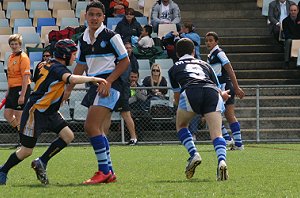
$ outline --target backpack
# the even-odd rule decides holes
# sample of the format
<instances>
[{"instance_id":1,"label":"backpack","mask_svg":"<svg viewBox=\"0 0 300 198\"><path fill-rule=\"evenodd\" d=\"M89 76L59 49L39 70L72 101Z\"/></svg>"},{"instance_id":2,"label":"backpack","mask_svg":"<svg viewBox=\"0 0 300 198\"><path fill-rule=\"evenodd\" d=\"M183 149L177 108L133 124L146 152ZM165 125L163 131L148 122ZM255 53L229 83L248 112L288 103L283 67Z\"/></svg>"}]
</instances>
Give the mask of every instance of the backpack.
<instances>
[{"instance_id":1,"label":"backpack","mask_svg":"<svg viewBox=\"0 0 300 198\"><path fill-rule=\"evenodd\" d=\"M71 27L68 27L62 30L53 30L49 32L48 37L50 45L49 45L50 47L49 48L52 53L55 51L55 45L58 40L63 39L71 39L72 37L75 33L75 29Z\"/></svg>"}]
</instances>

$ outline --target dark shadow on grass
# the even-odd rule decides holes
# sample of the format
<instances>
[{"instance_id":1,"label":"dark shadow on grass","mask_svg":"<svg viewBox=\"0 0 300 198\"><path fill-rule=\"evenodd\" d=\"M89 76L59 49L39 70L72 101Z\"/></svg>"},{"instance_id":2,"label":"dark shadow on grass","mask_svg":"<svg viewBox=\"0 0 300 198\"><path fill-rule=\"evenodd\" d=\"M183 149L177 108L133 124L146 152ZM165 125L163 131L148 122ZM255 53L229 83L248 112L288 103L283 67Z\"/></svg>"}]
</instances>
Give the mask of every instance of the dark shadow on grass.
<instances>
[{"instance_id":1,"label":"dark shadow on grass","mask_svg":"<svg viewBox=\"0 0 300 198\"><path fill-rule=\"evenodd\" d=\"M207 179L201 179L193 178L195 179L191 179L187 180L188 179L180 180L162 180L156 181L153 183L199 183L208 182L212 182L211 180Z\"/></svg>"}]
</instances>

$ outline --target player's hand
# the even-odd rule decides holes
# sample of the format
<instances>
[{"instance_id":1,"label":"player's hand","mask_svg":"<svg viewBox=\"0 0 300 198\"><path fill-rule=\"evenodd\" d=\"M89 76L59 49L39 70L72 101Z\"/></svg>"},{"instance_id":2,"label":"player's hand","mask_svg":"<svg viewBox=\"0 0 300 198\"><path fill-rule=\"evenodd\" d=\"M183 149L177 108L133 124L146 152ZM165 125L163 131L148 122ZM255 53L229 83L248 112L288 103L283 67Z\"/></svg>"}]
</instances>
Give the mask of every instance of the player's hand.
<instances>
[{"instance_id":1,"label":"player's hand","mask_svg":"<svg viewBox=\"0 0 300 198\"><path fill-rule=\"evenodd\" d=\"M236 95L241 99L245 96L245 94L243 90L239 87L237 88L239 89L234 90Z\"/></svg>"},{"instance_id":2,"label":"player's hand","mask_svg":"<svg viewBox=\"0 0 300 198\"><path fill-rule=\"evenodd\" d=\"M225 90L227 91L222 91L221 95L224 101L224 102L228 100L231 96L232 95L229 95L230 90Z\"/></svg>"},{"instance_id":3,"label":"player's hand","mask_svg":"<svg viewBox=\"0 0 300 198\"><path fill-rule=\"evenodd\" d=\"M65 90L62 100L62 102L64 102L68 100L71 94L71 91Z\"/></svg>"},{"instance_id":4,"label":"player's hand","mask_svg":"<svg viewBox=\"0 0 300 198\"><path fill-rule=\"evenodd\" d=\"M23 105L25 101L25 96L19 96L18 101L18 105Z\"/></svg>"},{"instance_id":5,"label":"player's hand","mask_svg":"<svg viewBox=\"0 0 300 198\"><path fill-rule=\"evenodd\" d=\"M106 80L102 78L97 77L95 78L95 82L97 82L99 84L104 83L102 84L107 84L107 81Z\"/></svg>"},{"instance_id":6,"label":"player's hand","mask_svg":"<svg viewBox=\"0 0 300 198\"><path fill-rule=\"evenodd\" d=\"M106 83L99 83L97 90L98 94L102 97L106 97L109 96L110 93L111 83L107 81Z\"/></svg>"}]
</instances>

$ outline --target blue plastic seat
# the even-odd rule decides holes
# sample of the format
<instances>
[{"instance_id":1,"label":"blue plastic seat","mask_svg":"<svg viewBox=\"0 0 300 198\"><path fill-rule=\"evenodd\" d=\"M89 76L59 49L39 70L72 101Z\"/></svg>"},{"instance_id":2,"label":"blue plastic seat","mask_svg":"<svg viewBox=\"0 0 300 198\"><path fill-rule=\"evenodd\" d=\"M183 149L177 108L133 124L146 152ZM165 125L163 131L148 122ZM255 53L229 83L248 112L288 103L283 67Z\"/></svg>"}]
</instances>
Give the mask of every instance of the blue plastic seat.
<instances>
[{"instance_id":1,"label":"blue plastic seat","mask_svg":"<svg viewBox=\"0 0 300 198\"><path fill-rule=\"evenodd\" d=\"M34 11L37 10L48 10L48 6L47 2L31 2L31 8L30 6L29 16L30 18L34 18Z\"/></svg>"},{"instance_id":2,"label":"blue plastic seat","mask_svg":"<svg viewBox=\"0 0 300 198\"><path fill-rule=\"evenodd\" d=\"M39 33L40 35L41 31L41 27L44 26L56 26L56 23L55 18L38 18L37 21L37 33Z\"/></svg>"}]
</instances>

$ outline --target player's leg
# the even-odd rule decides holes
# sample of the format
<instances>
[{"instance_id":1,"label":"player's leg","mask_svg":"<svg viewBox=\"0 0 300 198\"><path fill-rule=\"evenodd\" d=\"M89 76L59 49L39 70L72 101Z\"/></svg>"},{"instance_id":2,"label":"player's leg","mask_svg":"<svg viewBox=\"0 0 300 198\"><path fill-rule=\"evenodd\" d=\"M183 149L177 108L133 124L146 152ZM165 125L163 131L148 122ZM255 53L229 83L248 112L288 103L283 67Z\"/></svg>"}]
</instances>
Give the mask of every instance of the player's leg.
<instances>
[{"instance_id":1,"label":"player's leg","mask_svg":"<svg viewBox=\"0 0 300 198\"><path fill-rule=\"evenodd\" d=\"M222 134L223 137L226 141L226 145L230 147L232 147L234 144L233 137L232 139L228 132L223 122L222 124L222 128L221 126Z\"/></svg>"},{"instance_id":2,"label":"player's leg","mask_svg":"<svg viewBox=\"0 0 300 198\"><path fill-rule=\"evenodd\" d=\"M121 115L125 122L130 134L130 142L129 140L128 145L136 145L137 143L137 137L135 129L135 124L132 118L130 111L123 111L122 110Z\"/></svg>"},{"instance_id":3,"label":"player's leg","mask_svg":"<svg viewBox=\"0 0 300 198\"><path fill-rule=\"evenodd\" d=\"M5 163L1 166L0 167L0 185L5 185L7 180L7 175L10 169L12 168L31 155L34 147L36 143L36 139L31 137L25 136L22 133L21 136L21 140L22 146L15 152L11 154Z\"/></svg>"},{"instance_id":4,"label":"player's leg","mask_svg":"<svg viewBox=\"0 0 300 198\"><path fill-rule=\"evenodd\" d=\"M222 136L221 131L222 117L220 112L209 112L211 113L207 113L204 115L208 126L211 138L212 141L217 155L218 162L217 175L217 179L220 180L227 180L228 178L228 174L226 162L226 144L225 140Z\"/></svg>"},{"instance_id":5,"label":"player's leg","mask_svg":"<svg viewBox=\"0 0 300 198\"><path fill-rule=\"evenodd\" d=\"M90 184L103 183L107 181L111 176L111 173L109 169L108 160L106 150L106 146L105 133L109 127L107 124L107 119L109 118L110 119L111 114L111 110L110 109L103 106L91 106L89 109L86 121L84 127L86 132L90 139L90 142L93 147L97 160L98 166L98 170L93 177L85 181L84 184Z\"/></svg>"},{"instance_id":6,"label":"player's leg","mask_svg":"<svg viewBox=\"0 0 300 198\"><path fill-rule=\"evenodd\" d=\"M234 104L228 104L230 105L226 105L226 109L225 114L224 114L228 122L229 122L230 128L231 129L234 141L234 145L236 146L232 147L236 150L243 150L244 147L243 146L241 134L240 125L235 115L235 108Z\"/></svg>"}]
</instances>

